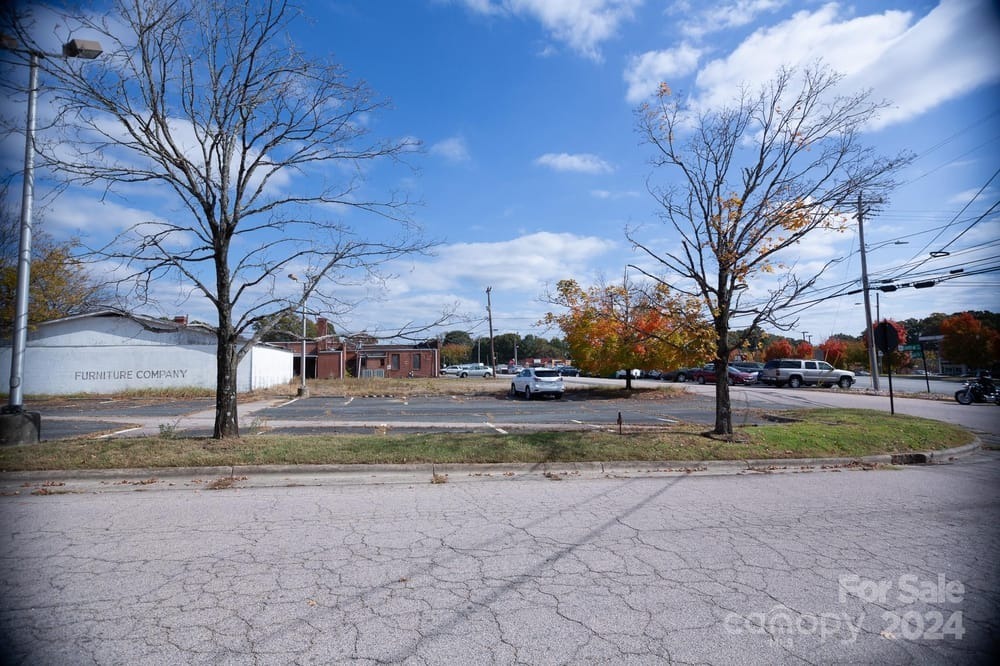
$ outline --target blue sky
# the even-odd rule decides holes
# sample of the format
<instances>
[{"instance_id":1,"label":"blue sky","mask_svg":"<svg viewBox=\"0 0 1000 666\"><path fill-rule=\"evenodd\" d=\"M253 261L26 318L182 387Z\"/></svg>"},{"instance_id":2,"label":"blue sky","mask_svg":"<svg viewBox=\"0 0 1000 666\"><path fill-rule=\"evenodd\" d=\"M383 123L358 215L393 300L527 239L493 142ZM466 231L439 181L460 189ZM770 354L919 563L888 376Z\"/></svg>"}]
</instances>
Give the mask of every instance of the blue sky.
<instances>
[{"instance_id":1,"label":"blue sky","mask_svg":"<svg viewBox=\"0 0 1000 666\"><path fill-rule=\"evenodd\" d=\"M643 227L669 247L671 240L657 220L657 205L647 191L647 179L663 184L670 175L649 167L651 152L636 133L634 110L662 82L709 105L729 103L736 85L764 83L781 66L822 60L845 75L845 91L868 88L893 104L863 139L883 153L910 150L917 158L900 176L901 187L865 221L872 281L904 274L903 282L953 275L951 270L1000 268L1000 213L990 210L1000 196L1000 121L1000 21L991 0L792 2L773 0L678 1L628 0L377 0L309 2L294 39L317 54L329 54L393 103L391 110L370 119L375 134L419 139L424 149L409 160L413 169L374 167L365 188L375 192L404 188L421 204L412 211L428 237L441 241L434 255L396 263L386 292L368 294L368 306L334 323L339 331L386 330L456 301L468 320L445 327L485 335L486 287L492 286L494 331L560 336L535 324L552 307L541 300L547 288L568 277L584 284L621 278L627 264L641 261L624 237L625 226ZM1000 280L995 272L949 280L931 289L905 288L879 297L881 315L898 319L971 309L1000 311ZM56 236L86 233L93 239L103 233L100 218L144 215L142 200L103 212L96 193L71 191L49 201L43 214L45 229ZM857 227L845 234L818 236L796 250L802 270L832 258L846 258L827 274L815 297L860 287ZM865 326L857 295L832 298L799 313L790 333L819 342L837 331L858 334ZM213 321L212 310L195 300L178 300L163 286L161 312ZM7 141L1 150L6 168L16 168L19 152ZM951 255L930 260L928 252L944 247ZM750 293L768 288L763 278L750 284Z\"/></svg>"}]
</instances>

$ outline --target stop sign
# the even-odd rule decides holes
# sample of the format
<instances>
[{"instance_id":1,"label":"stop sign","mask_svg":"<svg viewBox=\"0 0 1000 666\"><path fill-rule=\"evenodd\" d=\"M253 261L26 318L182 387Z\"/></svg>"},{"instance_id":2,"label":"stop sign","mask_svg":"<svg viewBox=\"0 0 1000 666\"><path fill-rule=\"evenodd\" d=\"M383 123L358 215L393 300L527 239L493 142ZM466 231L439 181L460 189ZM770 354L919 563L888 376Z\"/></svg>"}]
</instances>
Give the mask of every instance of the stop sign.
<instances>
[{"instance_id":1,"label":"stop sign","mask_svg":"<svg viewBox=\"0 0 1000 666\"><path fill-rule=\"evenodd\" d=\"M875 344L877 349L887 354L895 351L899 343L899 336L897 330L892 325L887 322L881 322L876 327L874 333Z\"/></svg>"}]
</instances>

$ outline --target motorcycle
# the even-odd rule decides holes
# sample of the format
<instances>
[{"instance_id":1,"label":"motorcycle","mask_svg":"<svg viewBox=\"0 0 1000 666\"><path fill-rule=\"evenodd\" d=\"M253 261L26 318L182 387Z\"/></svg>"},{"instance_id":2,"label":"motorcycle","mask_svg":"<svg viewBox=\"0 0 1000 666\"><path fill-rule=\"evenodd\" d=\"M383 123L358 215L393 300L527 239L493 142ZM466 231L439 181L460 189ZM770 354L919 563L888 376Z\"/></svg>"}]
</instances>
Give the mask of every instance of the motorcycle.
<instances>
[{"instance_id":1,"label":"motorcycle","mask_svg":"<svg viewBox=\"0 0 1000 666\"><path fill-rule=\"evenodd\" d=\"M974 403L980 403L993 402L1000 406L1000 391L993 385L985 386L977 381L968 381L964 383L963 388L955 393L955 397L956 401L963 405L968 405Z\"/></svg>"}]
</instances>

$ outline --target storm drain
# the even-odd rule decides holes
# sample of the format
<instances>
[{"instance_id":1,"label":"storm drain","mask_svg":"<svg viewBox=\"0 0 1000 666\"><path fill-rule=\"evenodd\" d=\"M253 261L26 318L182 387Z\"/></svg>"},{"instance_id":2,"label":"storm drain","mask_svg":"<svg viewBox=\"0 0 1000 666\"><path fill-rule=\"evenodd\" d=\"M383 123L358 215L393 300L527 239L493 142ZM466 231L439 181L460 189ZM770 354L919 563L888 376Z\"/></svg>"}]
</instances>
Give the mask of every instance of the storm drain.
<instances>
[{"instance_id":1,"label":"storm drain","mask_svg":"<svg viewBox=\"0 0 1000 666\"><path fill-rule=\"evenodd\" d=\"M904 454L893 454L891 457L892 464L903 465L926 464L929 462L928 456L923 453L906 453Z\"/></svg>"}]
</instances>

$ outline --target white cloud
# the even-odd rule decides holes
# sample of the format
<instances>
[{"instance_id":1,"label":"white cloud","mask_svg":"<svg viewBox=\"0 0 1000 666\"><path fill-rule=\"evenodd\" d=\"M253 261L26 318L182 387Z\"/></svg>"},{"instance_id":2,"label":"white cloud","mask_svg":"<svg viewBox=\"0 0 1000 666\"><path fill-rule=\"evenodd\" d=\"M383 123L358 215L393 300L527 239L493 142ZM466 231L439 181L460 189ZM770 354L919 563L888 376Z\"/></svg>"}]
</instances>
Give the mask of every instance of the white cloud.
<instances>
[{"instance_id":1,"label":"white cloud","mask_svg":"<svg viewBox=\"0 0 1000 666\"><path fill-rule=\"evenodd\" d=\"M895 107L884 112L879 122L881 126L906 120L984 84L1000 80L1000 70L995 64L1000 58L1000 28L987 0L942 0L938 6L914 24L912 12L889 10L882 13L856 17L843 17L839 4L829 3L814 11L799 11L786 21L755 31L725 58L710 61L699 73L696 81L699 102L704 107L715 108L730 103L741 84L754 89L772 78L781 66L799 66L821 59L834 70L845 75L843 91L872 89L876 99L888 99Z\"/></svg>"},{"instance_id":2,"label":"white cloud","mask_svg":"<svg viewBox=\"0 0 1000 666\"><path fill-rule=\"evenodd\" d=\"M488 0L460 0L469 9L477 13L490 16L505 13L517 16L527 16L536 20L557 40L568 45L579 54L595 60L600 60L600 45L616 35L621 24L633 17L634 8L642 4L642 0L500 0L495 3Z\"/></svg>"},{"instance_id":3,"label":"white cloud","mask_svg":"<svg viewBox=\"0 0 1000 666\"><path fill-rule=\"evenodd\" d=\"M464 138L460 137L451 137L431 145L430 151L431 153L442 157L449 162L458 163L466 162L470 160L470 156L467 144Z\"/></svg>"},{"instance_id":4,"label":"white cloud","mask_svg":"<svg viewBox=\"0 0 1000 666\"><path fill-rule=\"evenodd\" d=\"M558 171L563 171L593 174L608 173L613 171L613 167L598 156L591 154L546 153L535 160L535 164L548 167Z\"/></svg>"},{"instance_id":5,"label":"white cloud","mask_svg":"<svg viewBox=\"0 0 1000 666\"><path fill-rule=\"evenodd\" d=\"M639 192L630 190L628 191L613 191L601 189L594 189L589 193L595 198L609 200L628 198L634 198L640 196Z\"/></svg>"},{"instance_id":6,"label":"white cloud","mask_svg":"<svg viewBox=\"0 0 1000 666\"><path fill-rule=\"evenodd\" d=\"M755 31L727 57L709 62L697 75L700 102L705 107L716 108L730 103L740 86L746 85L753 89L770 80L781 67L802 65L821 59L835 71L849 75L877 62L891 42L903 34L911 18L909 12L889 11L882 14L838 21L838 6L831 2L814 12L800 11L784 22Z\"/></svg>"},{"instance_id":7,"label":"white cloud","mask_svg":"<svg viewBox=\"0 0 1000 666\"><path fill-rule=\"evenodd\" d=\"M681 32L691 38L700 38L708 34L730 30L747 25L755 21L760 14L781 8L786 4L786 0L728 0L712 5L701 4L697 12L680 21ZM686 7L686 11L690 11L690 7Z\"/></svg>"},{"instance_id":8,"label":"white cloud","mask_svg":"<svg viewBox=\"0 0 1000 666\"><path fill-rule=\"evenodd\" d=\"M494 322L497 331L512 327L527 331L552 307L539 301L546 288L565 278L583 280L594 271L594 267L622 248L615 240L569 233L538 232L523 235L507 241L457 243L439 247L433 257L401 259L384 268L398 277L385 284L386 292L370 295L372 308L362 308L342 318L337 325L345 329L372 328L375 322L386 331L401 323L425 321L449 304L458 304L460 312L467 314L471 323L485 317L485 288L491 285Z\"/></svg>"},{"instance_id":9,"label":"white cloud","mask_svg":"<svg viewBox=\"0 0 1000 666\"><path fill-rule=\"evenodd\" d=\"M465 286L471 281L537 291L540 284L547 280L556 280L570 276L613 247L614 243L607 239L568 233L537 232L500 242L457 243L440 248L432 261L415 263L404 281L422 290L446 290Z\"/></svg>"},{"instance_id":10,"label":"white cloud","mask_svg":"<svg viewBox=\"0 0 1000 666\"><path fill-rule=\"evenodd\" d=\"M94 234L97 244L106 241L105 235L119 233L135 225L146 224L161 224L165 221L161 215L147 210L118 204L108 199L100 200L93 190L75 190L54 199L43 214L45 228L55 234L86 237Z\"/></svg>"},{"instance_id":11,"label":"white cloud","mask_svg":"<svg viewBox=\"0 0 1000 666\"><path fill-rule=\"evenodd\" d=\"M978 188L974 188L957 193L948 199L948 204L959 204L963 205L968 204L978 199L980 201L984 203L995 200L995 194L996 190L993 188L988 188L982 191Z\"/></svg>"},{"instance_id":12,"label":"white cloud","mask_svg":"<svg viewBox=\"0 0 1000 666\"><path fill-rule=\"evenodd\" d=\"M695 70L703 51L689 44L685 43L676 48L659 51L651 51L632 58L624 74L628 86L626 98L629 103L636 104L656 92L660 83L678 77L686 76Z\"/></svg>"},{"instance_id":13,"label":"white cloud","mask_svg":"<svg viewBox=\"0 0 1000 666\"><path fill-rule=\"evenodd\" d=\"M882 126L904 121L921 114L946 101L957 98L981 86L1000 81L1000 22L996 8L989 0L942 0L939 5L889 45L881 59L856 72L847 81L859 88L871 88L880 96L894 102L895 106L883 114L878 124Z\"/></svg>"}]
</instances>

